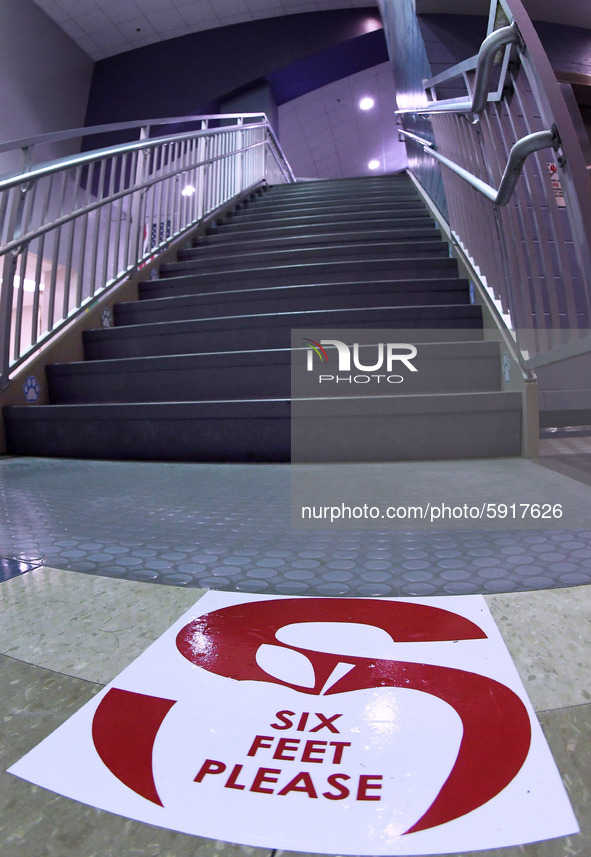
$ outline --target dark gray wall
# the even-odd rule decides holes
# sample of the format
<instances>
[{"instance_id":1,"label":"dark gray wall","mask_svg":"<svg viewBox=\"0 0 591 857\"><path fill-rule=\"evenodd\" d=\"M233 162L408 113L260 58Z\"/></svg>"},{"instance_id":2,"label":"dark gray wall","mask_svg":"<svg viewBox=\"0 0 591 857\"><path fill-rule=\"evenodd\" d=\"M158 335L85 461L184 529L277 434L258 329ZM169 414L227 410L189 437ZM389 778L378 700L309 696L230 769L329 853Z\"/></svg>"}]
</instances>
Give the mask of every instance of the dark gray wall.
<instances>
[{"instance_id":1,"label":"dark gray wall","mask_svg":"<svg viewBox=\"0 0 591 857\"><path fill-rule=\"evenodd\" d=\"M219 106L220 113L251 113L264 112L276 133L278 129L278 113L277 104L270 85L264 81L253 85L240 92L220 101Z\"/></svg>"},{"instance_id":2,"label":"dark gray wall","mask_svg":"<svg viewBox=\"0 0 591 857\"><path fill-rule=\"evenodd\" d=\"M487 31L487 18L480 16L434 15L423 15L418 18L433 76L477 53ZM553 23L535 22L535 27L550 61L560 80L566 80L571 83L573 74L591 76L591 30ZM580 116L586 129L591 147L591 86L574 85L574 98L578 104ZM458 79L438 88L438 96L442 98L465 95L462 79Z\"/></svg>"},{"instance_id":3,"label":"dark gray wall","mask_svg":"<svg viewBox=\"0 0 591 857\"><path fill-rule=\"evenodd\" d=\"M97 62L93 76L86 121L88 125L137 119L184 115L218 109L220 100L250 85L263 80L273 72L346 41L365 35L367 18L375 13L370 7L361 9L299 14L250 22L188 35L134 50Z\"/></svg>"},{"instance_id":4,"label":"dark gray wall","mask_svg":"<svg viewBox=\"0 0 591 857\"><path fill-rule=\"evenodd\" d=\"M569 26L544 22L535 22L536 29L553 67L556 71L568 71L581 74L591 75L591 31L585 29Z\"/></svg>"},{"instance_id":5,"label":"dark gray wall","mask_svg":"<svg viewBox=\"0 0 591 857\"><path fill-rule=\"evenodd\" d=\"M83 125L94 62L31 0L0 0L0 52L2 72L0 76L0 142ZM0 155L0 174L15 170L21 167L20 155ZM65 151L63 146L53 146L43 154L47 157L57 157Z\"/></svg>"},{"instance_id":6,"label":"dark gray wall","mask_svg":"<svg viewBox=\"0 0 591 857\"><path fill-rule=\"evenodd\" d=\"M433 76L474 55L478 50L487 33L488 18L482 16L456 15L423 15L418 18L431 70Z\"/></svg>"},{"instance_id":7,"label":"dark gray wall","mask_svg":"<svg viewBox=\"0 0 591 857\"><path fill-rule=\"evenodd\" d=\"M398 108L402 109L427 102L422 82L431 76L431 68L423 37L412 0L381 0L380 7L392 70ZM429 195L443 215L447 217L447 208L440 167L433 159L425 154L421 146L407 140L408 167ZM401 118L404 129L424 139L433 140L431 123L428 117L406 115Z\"/></svg>"},{"instance_id":8,"label":"dark gray wall","mask_svg":"<svg viewBox=\"0 0 591 857\"><path fill-rule=\"evenodd\" d=\"M477 52L487 32L487 18L482 16L452 15L420 15L419 22L433 76ZM591 75L591 31L571 26L545 22L534 22L536 30L554 69Z\"/></svg>"}]
</instances>

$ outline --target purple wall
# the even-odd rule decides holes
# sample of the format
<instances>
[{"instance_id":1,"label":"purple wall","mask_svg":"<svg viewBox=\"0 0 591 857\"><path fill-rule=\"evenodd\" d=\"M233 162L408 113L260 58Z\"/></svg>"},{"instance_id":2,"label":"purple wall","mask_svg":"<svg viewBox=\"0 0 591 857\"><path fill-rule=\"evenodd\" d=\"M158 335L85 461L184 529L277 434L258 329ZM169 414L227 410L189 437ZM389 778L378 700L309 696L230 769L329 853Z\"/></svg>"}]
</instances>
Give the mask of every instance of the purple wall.
<instances>
[{"instance_id":1,"label":"purple wall","mask_svg":"<svg viewBox=\"0 0 591 857\"><path fill-rule=\"evenodd\" d=\"M478 50L487 33L488 18L482 16L454 15L420 15L419 22L433 76L474 55Z\"/></svg>"},{"instance_id":2,"label":"purple wall","mask_svg":"<svg viewBox=\"0 0 591 857\"><path fill-rule=\"evenodd\" d=\"M419 21L433 75L475 54L486 35L488 18L480 16L434 15L420 15ZM547 22L534 22L536 29L553 67L557 70L576 72L591 75L591 30Z\"/></svg>"},{"instance_id":3,"label":"purple wall","mask_svg":"<svg viewBox=\"0 0 591 857\"><path fill-rule=\"evenodd\" d=\"M535 22L536 30L548 55L554 70L566 71L591 75L591 31L581 28L545 22Z\"/></svg>"},{"instance_id":4,"label":"purple wall","mask_svg":"<svg viewBox=\"0 0 591 857\"><path fill-rule=\"evenodd\" d=\"M245 23L201 32L154 44L99 61L95 66L86 119L87 125L138 119L183 115L217 109L220 100L249 85L265 80L274 72L340 44L365 35L368 18L375 19L377 14L372 8L300 14Z\"/></svg>"},{"instance_id":5,"label":"purple wall","mask_svg":"<svg viewBox=\"0 0 591 857\"><path fill-rule=\"evenodd\" d=\"M0 50L2 69L0 76L0 141L5 142L21 138L83 125L93 66L92 60L31 0L0 0ZM22 166L21 152L0 155L0 173L19 170ZM45 147L39 154L40 159L47 160L70 153L71 145L53 144Z\"/></svg>"}]
</instances>

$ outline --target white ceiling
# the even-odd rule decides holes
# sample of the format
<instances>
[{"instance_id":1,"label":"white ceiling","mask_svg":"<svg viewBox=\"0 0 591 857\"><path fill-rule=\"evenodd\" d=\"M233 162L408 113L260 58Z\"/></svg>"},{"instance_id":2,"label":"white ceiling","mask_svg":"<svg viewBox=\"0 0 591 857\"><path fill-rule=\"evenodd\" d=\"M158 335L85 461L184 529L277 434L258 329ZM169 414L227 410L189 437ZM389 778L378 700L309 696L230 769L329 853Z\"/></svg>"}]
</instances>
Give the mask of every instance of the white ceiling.
<instances>
[{"instance_id":1,"label":"white ceiling","mask_svg":"<svg viewBox=\"0 0 591 857\"><path fill-rule=\"evenodd\" d=\"M92 59L97 60L143 46L190 33L253 20L299 13L362 7L376 7L376 0L34 0Z\"/></svg>"},{"instance_id":2,"label":"white ceiling","mask_svg":"<svg viewBox=\"0 0 591 857\"><path fill-rule=\"evenodd\" d=\"M379 173L402 170L406 165L406 150L404 144L398 141L395 119L395 95L390 64L386 62L322 87L279 106L279 137L286 156L297 178L338 178L369 174L368 162L373 159L380 161ZM370 95L375 103L371 110L364 111L359 108L359 100Z\"/></svg>"},{"instance_id":3,"label":"white ceiling","mask_svg":"<svg viewBox=\"0 0 591 857\"><path fill-rule=\"evenodd\" d=\"M258 19L298 13L362 7L375 7L378 0L34 0L92 59L97 60L135 48L194 32ZM523 0L532 18L591 28L591 0ZM419 13L442 13L487 14L490 0L414 0Z\"/></svg>"}]
</instances>

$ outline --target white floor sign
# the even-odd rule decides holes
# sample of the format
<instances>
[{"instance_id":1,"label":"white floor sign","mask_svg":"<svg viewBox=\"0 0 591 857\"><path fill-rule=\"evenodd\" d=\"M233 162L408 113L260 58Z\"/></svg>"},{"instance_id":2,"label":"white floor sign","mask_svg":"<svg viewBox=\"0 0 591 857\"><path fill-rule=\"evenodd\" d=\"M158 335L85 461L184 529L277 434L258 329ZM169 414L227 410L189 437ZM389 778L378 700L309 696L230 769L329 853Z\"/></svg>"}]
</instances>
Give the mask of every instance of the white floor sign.
<instances>
[{"instance_id":1,"label":"white floor sign","mask_svg":"<svg viewBox=\"0 0 591 857\"><path fill-rule=\"evenodd\" d=\"M578 828L552 757L515 669L482 596L416 599L370 599L270 597L210 592L88 705L11 768L11 773L66 796L127 817L179 831L261 847L356 855L425 855L494 848L573 834Z\"/></svg>"}]
</instances>

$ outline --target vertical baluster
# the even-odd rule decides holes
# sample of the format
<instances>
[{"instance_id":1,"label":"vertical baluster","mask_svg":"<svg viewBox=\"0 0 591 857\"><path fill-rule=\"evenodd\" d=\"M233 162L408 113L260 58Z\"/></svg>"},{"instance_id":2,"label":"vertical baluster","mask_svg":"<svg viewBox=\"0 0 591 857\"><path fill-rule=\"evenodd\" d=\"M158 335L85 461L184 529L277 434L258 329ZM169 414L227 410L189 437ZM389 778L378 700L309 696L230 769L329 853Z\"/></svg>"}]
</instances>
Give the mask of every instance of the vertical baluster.
<instances>
[{"instance_id":1,"label":"vertical baluster","mask_svg":"<svg viewBox=\"0 0 591 857\"><path fill-rule=\"evenodd\" d=\"M133 270L143 256L144 221L142 199L143 192L135 189L128 197L128 211L126 235L127 255L127 270ZM134 188L141 184L146 168L147 150L132 152L130 168L130 183Z\"/></svg>"},{"instance_id":2,"label":"vertical baluster","mask_svg":"<svg viewBox=\"0 0 591 857\"><path fill-rule=\"evenodd\" d=\"M53 329L55 322L55 305L57 293L62 226L58 226L52 231L53 246L48 305L48 311L47 330L49 331ZM65 171L59 174L59 180L61 184L61 189L58 196L59 202L56 213L56 217L60 217L63 212L64 208L66 192L66 183L67 177Z\"/></svg>"},{"instance_id":3,"label":"vertical baluster","mask_svg":"<svg viewBox=\"0 0 591 857\"><path fill-rule=\"evenodd\" d=\"M43 255L45 240L45 235L41 235L36 244L36 260L34 280L35 285L33 295L31 312L30 341L31 345L35 345L41 332L40 303L43 281Z\"/></svg>"},{"instance_id":4,"label":"vertical baluster","mask_svg":"<svg viewBox=\"0 0 591 857\"><path fill-rule=\"evenodd\" d=\"M23 309L26 282L26 275L28 255L29 249L26 243L17 259L17 268L19 272L15 279L19 280L13 285L16 289L16 306L14 315L12 348L13 352L13 361L17 361L24 349L29 343L22 343Z\"/></svg>"},{"instance_id":5,"label":"vertical baluster","mask_svg":"<svg viewBox=\"0 0 591 857\"><path fill-rule=\"evenodd\" d=\"M124 273L125 269L124 261L120 259L121 249L121 238L124 204L124 199L122 198L113 204L113 212L116 213L116 221L114 242L113 257L112 279L116 279L120 274ZM125 153L119 160L120 167L118 184L116 188L117 192L122 191L126 183L127 166L129 158L128 153Z\"/></svg>"},{"instance_id":6,"label":"vertical baluster","mask_svg":"<svg viewBox=\"0 0 591 857\"><path fill-rule=\"evenodd\" d=\"M157 204L159 197L161 187L160 183L154 181L157 176L158 153L152 149L148 166L148 176L153 182L149 190L149 197L147 201L146 209L150 211L149 218L145 223L146 245L144 255L149 257L152 247L152 230L156 221Z\"/></svg>"},{"instance_id":7,"label":"vertical baluster","mask_svg":"<svg viewBox=\"0 0 591 857\"><path fill-rule=\"evenodd\" d=\"M70 312L70 297L72 266L75 236L75 221L71 221L64 229L66 240L66 251L63 280L64 286L62 309L62 318L67 318ZM81 168L77 167L74 172L73 188L70 189L73 196L74 202L77 198L78 190L80 184Z\"/></svg>"}]
</instances>

